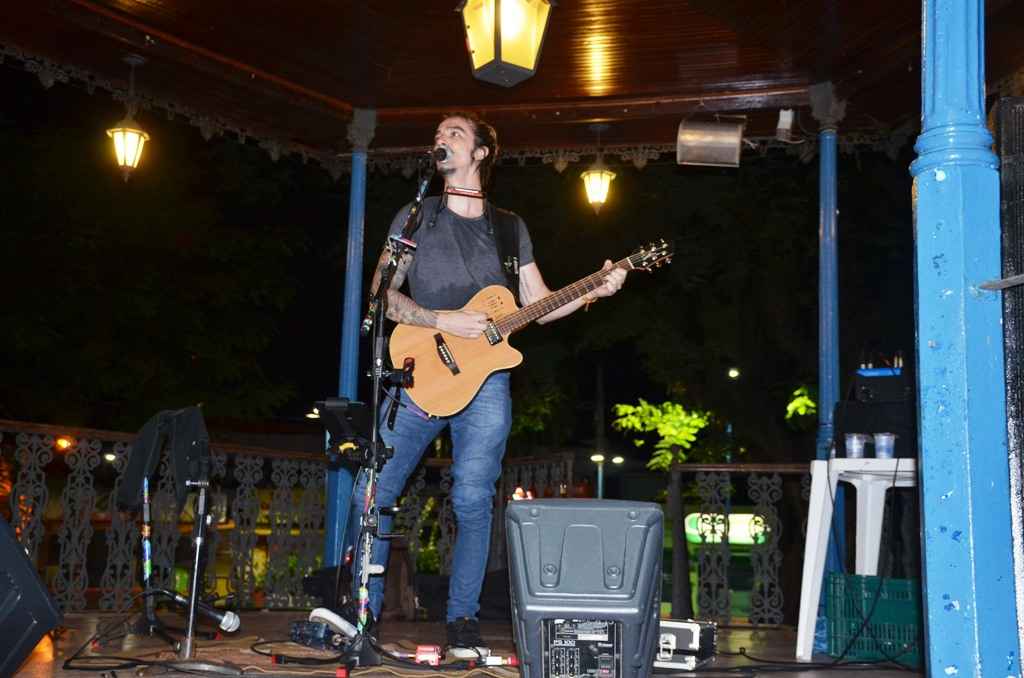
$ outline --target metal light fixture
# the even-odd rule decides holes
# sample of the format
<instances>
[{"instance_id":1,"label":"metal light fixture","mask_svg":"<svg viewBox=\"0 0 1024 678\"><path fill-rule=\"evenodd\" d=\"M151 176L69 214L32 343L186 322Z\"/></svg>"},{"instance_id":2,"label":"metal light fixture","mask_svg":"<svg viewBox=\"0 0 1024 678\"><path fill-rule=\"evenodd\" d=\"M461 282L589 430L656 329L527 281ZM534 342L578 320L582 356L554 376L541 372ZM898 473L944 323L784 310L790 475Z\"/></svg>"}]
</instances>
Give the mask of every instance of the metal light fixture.
<instances>
[{"instance_id":1,"label":"metal light fixture","mask_svg":"<svg viewBox=\"0 0 1024 678\"><path fill-rule=\"evenodd\" d=\"M588 200L597 215L601 208L608 198L611 181L617 176L604 165L601 149L600 136L602 132L607 130L609 125L601 123L590 125L590 130L597 134L598 148L596 162L580 175L583 180Z\"/></svg>"},{"instance_id":2,"label":"metal light fixture","mask_svg":"<svg viewBox=\"0 0 1024 678\"><path fill-rule=\"evenodd\" d=\"M462 0L455 10L460 13L465 30L473 74L477 79L507 87L511 87L533 76L536 70L547 29L550 10L555 4L554 0Z\"/></svg>"},{"instance_id":3,"label":"metal light fixture","mask_svg":"<svg viewBox=\"0 0 1024 678\"><path fill-rule=\"evenodd\" d=\"M606 201L609 193L611 181L616 177L615 173L609 170L603 163L600 153L596 162L580 175L584 183L588 199L596 214L600 212L600 209Z\"/></svg>"},{"instance_id":4,"label":"metal light fixture","mask_svg":"<svg viewBox=\"0 0 1024 678\"><path fill-rule=\"evenodd\" d=\"M107 130L107 134L113 141L117 161L122 170L126 182L132 171L137 168L145 144L150 138L134 119L137 108L137 102L134 93L134 68L145 63L145 59L137 55L129 55L123 60L130 65L129 91L125 102L126 110L126 116L112 128Z\"/></svg>"}]
</instances>

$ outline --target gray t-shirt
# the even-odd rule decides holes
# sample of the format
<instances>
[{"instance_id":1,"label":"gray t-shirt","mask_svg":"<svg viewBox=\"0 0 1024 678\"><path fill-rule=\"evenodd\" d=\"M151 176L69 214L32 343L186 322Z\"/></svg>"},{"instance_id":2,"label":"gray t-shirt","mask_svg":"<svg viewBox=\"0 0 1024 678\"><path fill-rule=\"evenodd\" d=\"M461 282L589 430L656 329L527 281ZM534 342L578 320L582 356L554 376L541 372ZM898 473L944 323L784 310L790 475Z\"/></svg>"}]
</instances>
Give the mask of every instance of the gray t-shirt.
<instances>
[{"instance_id":1,"label":"gray t-shirt","mask_svg":"<svg viewBox=\"0 0 1024 678\"><path fill-rule=\"evenodd\" d=\"M508 285L499 256L495 230L485 216L473 219L463 218L445 207L441 207L434 225L429 224L438 206L438 197L424 198L421 227L411 237L418 245L406 277L411 297L418 305L431 310L454 310L462 308L480 289L490 285ZM519 227L519 267L533 262L532 243L524 221L515 214ZM401 234L411 203L401 209L393 220L389 233L393 235Z\"/></svg>"}]
</instances>

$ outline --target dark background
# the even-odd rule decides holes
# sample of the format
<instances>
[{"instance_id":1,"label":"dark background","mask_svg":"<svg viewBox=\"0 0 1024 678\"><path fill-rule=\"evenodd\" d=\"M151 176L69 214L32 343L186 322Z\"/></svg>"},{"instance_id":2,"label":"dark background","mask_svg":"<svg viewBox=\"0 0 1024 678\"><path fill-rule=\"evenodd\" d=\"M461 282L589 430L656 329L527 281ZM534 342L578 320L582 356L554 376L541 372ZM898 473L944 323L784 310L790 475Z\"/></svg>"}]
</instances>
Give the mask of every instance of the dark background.
<instances>
[{"instance_id":1,"label":"dark background","mask_svg":"<svg viewBox=\"0 0 1024 678\"><path fill-rule=\"evenodd\" d=\"M287 156L275 162L253 142L218 136L207 142L186 121L143 110L137 119L151 135L138 171L124 183L104 131L124 115L121 104L63 83L45 91L34 77L9 62L0 66L0 135L3 301L0 305L0 418L135 431L156 410L202 401L210 418L232 426L301 421L313 401L337 392L349 188L347 175L335 182L321 167ZM595 271L605 258L620 259L640 245L661 237L675 241L677 256L670 267L631 275L622 293L552 325L528 328L511 341L527 355L515 378L515 450L526 453L546 445L583 443L593 438L595 407L607 414L614 403L670 399L717 414L709 436L731 423L752 460L798 460L812 457L815 417L786 422L785 407L796 387L817 385L818 164L777 149L764 155L745 153L738 170L678 166L668 157L641 170L617 165L609 203L596 216L586 202L577 164L558 175L548 164L501 165L490 197L523 216L530 228L538 264L552 290ZM908 365L913 361L913 251L908 144L896 158L864 150L839 154L840 333L842 389L859 362L903 352ZM415 192L414 179L371 172L367 189L365 277L376 260L390 218ZM605 402L595 403L596 371L605 374ZM735 383L724 376L731 365L743 372Z\"/></svg>"}]
</instances>

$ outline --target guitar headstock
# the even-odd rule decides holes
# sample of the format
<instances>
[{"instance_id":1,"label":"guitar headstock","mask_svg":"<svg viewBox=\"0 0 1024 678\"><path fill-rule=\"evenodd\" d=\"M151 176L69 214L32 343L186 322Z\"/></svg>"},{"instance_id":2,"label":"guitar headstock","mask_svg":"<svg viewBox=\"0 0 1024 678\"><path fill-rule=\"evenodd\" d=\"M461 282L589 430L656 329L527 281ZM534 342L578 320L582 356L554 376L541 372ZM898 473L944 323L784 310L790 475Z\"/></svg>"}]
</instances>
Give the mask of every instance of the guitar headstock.
<instances>
[{"instance_id":1,"label":"guitar headstock","mask_svg":"<svg viewBox=\"0 0 1024 678\"><path fill-rule=\"evenodd\" d=\"M664 264L670 263L674 252L674 248L672 242L661 239L650 243L646 246L642 247L627 258L632 269L639 269L650 271Z\"/></svg>"}]
</instances>

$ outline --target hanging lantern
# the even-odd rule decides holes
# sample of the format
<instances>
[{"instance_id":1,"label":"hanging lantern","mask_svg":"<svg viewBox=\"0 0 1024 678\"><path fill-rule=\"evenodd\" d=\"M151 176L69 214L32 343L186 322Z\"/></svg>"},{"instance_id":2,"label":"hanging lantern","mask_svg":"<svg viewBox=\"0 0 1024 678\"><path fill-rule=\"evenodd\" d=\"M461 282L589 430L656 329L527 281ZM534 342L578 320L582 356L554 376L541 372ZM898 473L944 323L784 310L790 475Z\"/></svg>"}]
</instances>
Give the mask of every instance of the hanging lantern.
<instances>
[{"instance_id":1,"label":"hanging lantern","mask_svg":"<svg viewBox=\"0 0 1024 678\"><path fill-rule=\"evenodd\" d=\"M120 121L115 127L107 130L107 135L113 140L117 161L123 172L126 181L133 170L137 168L145 144L150 138L148 134L142 130L136 121L129 116Z\"/></svg>"},{"instance_id":2,"label":"hanging lantern","mask_svg":"<svg viewBox=\"0 0 1024 678\"><path fill-rule=\"evenodd\" d=\"M599 213L600 209L606 201L609 193L611 181L617 176L605 166L599 156L597 162L581 174L581 179L583 180L588 200L596 213Z\"/></svg>"},{"instance_id":3,"label":"hanging lantern","mask_svg":"<svg viewBox=\"0 0 1024 678\"><path fill-rule=\"evenodd\" d=\"M456 9L461 15L466 34L467 45L474 77L481 80L506 87L511 87L533 76L536 70L548 24L549 14L555 0L463 0Z\"/></svg>"},{"instance_id":4,"label":"hanging lantern","mask_svg":"<svg viewBox=\"0 0 1024 678\"><path fill-rule=\"evenodd\" d=\"M133 118L138 106L134 90L134 75L135 67L145 64L145 58L134 54L129 54L122 60L130 66L129 86L125 102L126 113L124 118L112 128L107 130L107 134L113 141L117 161L122 170L126 182L132 172L136 169L141 158L144 146L150 137Z\"/></svg>"}]
</instances>

